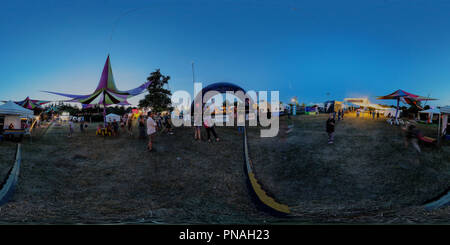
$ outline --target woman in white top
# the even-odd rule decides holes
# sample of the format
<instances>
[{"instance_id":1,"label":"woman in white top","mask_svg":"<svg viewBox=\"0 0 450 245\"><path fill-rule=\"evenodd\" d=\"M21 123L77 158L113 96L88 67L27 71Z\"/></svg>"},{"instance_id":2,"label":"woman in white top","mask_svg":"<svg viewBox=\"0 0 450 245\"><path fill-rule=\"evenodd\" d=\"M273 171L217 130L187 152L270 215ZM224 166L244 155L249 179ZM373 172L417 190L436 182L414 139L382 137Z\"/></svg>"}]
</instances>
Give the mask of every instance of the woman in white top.
<instances>
[{"instance_id":1,"label":"woman in white top","mask_svg":"<svg viewBox=\"0 0 450 245\"><path fill-rule=\"evenodd\" d=\"M153 113L151 112L148 113L148 118L146 122L147 130L147 134L149 137L148 148L147 146L148 151L152 151L153 149L152 150L153 139L156 132L156 128L157 126L156 122L152 119Z\"/></svg>"}]
</instances>

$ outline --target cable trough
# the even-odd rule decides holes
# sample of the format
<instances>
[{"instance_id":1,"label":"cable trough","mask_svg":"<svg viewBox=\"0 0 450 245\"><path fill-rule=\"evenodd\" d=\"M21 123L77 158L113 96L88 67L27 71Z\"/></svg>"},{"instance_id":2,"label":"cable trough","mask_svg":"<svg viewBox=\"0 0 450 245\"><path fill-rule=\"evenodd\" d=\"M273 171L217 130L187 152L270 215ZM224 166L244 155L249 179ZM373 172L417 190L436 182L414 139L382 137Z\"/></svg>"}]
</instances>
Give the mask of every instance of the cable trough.
<instances>
[{"instance_id":1,"label":"cable trough","mask_svg":"<svg viewBox=\"0 0 450 245\"><path fill-rule=\"evenodd\" d=\"M8 174L6 178L2 183L0 186L0 205L2 205L8 202L14 193L17 184L20 171L21 159L21 145L17 144L15 160L14 164L8 173Z\"/></svg>"},{"instance_id":2,"label":"cable trough","mask_svg":"<svg viewBox=\"0 0 450 245\"><path fill-rule=\"evenodd\" d=\"M252 162L249 156L249 152L247 138L246 127L244 126L243 138L244 156L244 172L246 176L248 188L253 198L252 198L261 210L265 211L275 216L288 216L291 212L288 206L277 202L274 198L269 196L258 181L255 176L254 170L253 169Z\"/></svg>"}]
</instances>

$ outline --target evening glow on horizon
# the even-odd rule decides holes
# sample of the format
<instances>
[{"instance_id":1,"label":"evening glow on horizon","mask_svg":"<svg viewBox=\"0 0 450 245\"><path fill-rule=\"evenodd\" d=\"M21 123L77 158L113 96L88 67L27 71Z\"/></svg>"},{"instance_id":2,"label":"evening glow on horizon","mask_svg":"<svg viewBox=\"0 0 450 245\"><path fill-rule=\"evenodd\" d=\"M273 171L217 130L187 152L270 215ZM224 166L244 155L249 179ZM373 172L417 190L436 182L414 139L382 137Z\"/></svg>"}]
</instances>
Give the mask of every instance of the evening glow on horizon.
<instances>
[{"instance_id":1,"label":"evening glow on horizon","mask_svg":"<svg viewBox=\"0 0 450 245\"><path fill-rule=\"evenodd\" d=\"M49 91L73 94L89 94L94 91L99 81L106 58L109 53L115 81L119 90L127 90L140 86L154 69L160 69L162 74L170 76L169 87L171 91L186 90L193 95L192 61L194 65L196 82L202 82L204 87L215 82L232 82L247 90L264 91L278 90L281 102L289 103L295 95L299 103L322 103L327 100L342 100L346 98L367 97L371 103L396 104L393 100L376 100L377 96L387 95L399 89L415 94L439 99L422 103L433 106L450 106L450 14L450 1L290 1L156 1L12 1L1 3L0 12L0 100L22 100L27 97L44 100L61 100L67 98L42 92ZM141 94L129 100L135 106L145 94Z\"/></svg>"}]
</instances>

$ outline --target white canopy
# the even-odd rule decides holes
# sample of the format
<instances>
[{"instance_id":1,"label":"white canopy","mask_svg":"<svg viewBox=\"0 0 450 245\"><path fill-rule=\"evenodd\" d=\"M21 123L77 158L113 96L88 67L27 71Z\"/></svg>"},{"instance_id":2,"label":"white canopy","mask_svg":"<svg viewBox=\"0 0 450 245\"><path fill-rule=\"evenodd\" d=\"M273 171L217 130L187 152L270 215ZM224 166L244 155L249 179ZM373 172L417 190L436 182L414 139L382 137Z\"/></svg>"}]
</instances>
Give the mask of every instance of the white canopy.
<instances>
[{"instance_id":1,"label":"white canopy","mask_svg":"<svg viewBox=\"0 0 450 245\"><path fill-rule=\"evenodd\" d=\"M357 105L361 107L366 107L375 109L380 110L385 110L386 108L381 106L377 104L370 103L368 99L369 98L345 98L344 101L350 103Z\"/></svg>"},{"instance_id":2,"label":"white canopy","mask_svg":"<svg viewBox=\"0 0 450 245\"><path fill-rule=\"evenodd\" d=\"M33 111L22 107L11 101L9 101L2 105L0 105L0 114L3 115L14 115L22 117L33 117L34 113Z\"/></svg>"},{"instance_id":3,"label":"white canopy","mask_svg":"<svg viewBox=\"0 0 450 245\"><path fill-rule=\"evenodd\" d=\"M106 122L114 122L114 119L116 122L120 122L120 116L116 114L112 113L111 113L107 115L106 116Z\"/></svg>"},{"instance_id":4,"label":"white canopy","mask_svg":"<svg viewBox=\"0 0 450 245\"><path fill-rule=\"evenodd\" d=\"M444 106L446 107L441 107L440 110L441 113L444 114L450 114L450 106Z\"/></svg>"},{"instance_id":5,"label":"white canopy","mask_svg":"<svg viewBox=\"0 0 450 245\"><path fill-rule=\"evenodd\" d=\"M441 112L439 109L435 108L432 108L418 112L421 113L436 114L440 114Z\"/></svg>"}]
</instances>

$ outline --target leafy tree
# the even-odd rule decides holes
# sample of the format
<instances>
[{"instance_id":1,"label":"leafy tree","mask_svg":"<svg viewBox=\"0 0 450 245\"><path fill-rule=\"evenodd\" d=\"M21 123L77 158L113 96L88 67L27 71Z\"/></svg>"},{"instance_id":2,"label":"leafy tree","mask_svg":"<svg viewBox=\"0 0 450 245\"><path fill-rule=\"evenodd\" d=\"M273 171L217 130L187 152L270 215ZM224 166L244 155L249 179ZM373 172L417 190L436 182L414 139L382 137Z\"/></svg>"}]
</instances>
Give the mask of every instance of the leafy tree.
<instances>
[{"instance_id":1,"label":"leafy tree","mask_svg":"<svg viewBox=\"0 0 450 245\"><path fill-rule=\"evenodd\" d=\"M167 84L170 79L170 76L165 76L160 73L160 69L155 70L157 71L151 73L147 80L151 82L151 83L147 89L149 93L145 97L145 98L139 101L139 107L151 107L153 112L159 112L167 110L171 111L173 108L170 106L171 102L170 95L171 97L171 91L164 88L164 85Z\"/></svg>"}]
</instances>

